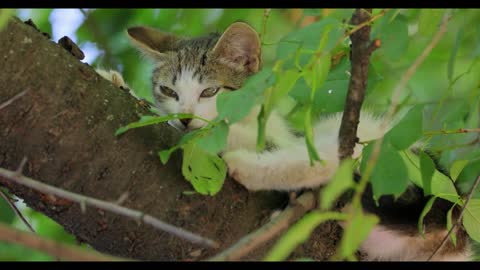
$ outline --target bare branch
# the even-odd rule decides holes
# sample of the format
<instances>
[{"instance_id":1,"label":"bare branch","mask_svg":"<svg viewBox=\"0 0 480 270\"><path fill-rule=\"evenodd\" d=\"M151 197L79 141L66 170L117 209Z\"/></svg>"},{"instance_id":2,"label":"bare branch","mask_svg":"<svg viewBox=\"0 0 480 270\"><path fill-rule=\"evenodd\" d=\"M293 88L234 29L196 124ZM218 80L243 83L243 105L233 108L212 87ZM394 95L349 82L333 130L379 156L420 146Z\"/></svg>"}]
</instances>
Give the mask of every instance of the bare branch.
<instances>
[{"instance_id":1,"label":"bare branch","mask_svg":"<svg viewBox=\"0 0 480 270\"><path fill-rule=\"evenodd\" d=\"M464 204L456 221L443 239L442 241L434 251L429 257L426 261L430 261L434 256L442 247L453 232L456 227L460 224L467 205L472 197L474 192L478 186L480 182L480 176L479 176L474 183L468 194Z\"/></svg>"},{"instance_id":2,"label":"bare branch","mask_svg":"<svg viewBox=\"0 0 480 270\"><path fill-rule=\"evenodd\" d=\"M0 110L4 109L6 107L12 103L16 100L20 98L25 95L28 91L28 89L25 90L19 93L10 99L5 102L1 104L0 105Z\"/></svg>"},{"instance_id":3,"label":"bare branch","mask_svg":"<svg viewBox=\"0 0 480 270\"><path fill-rule=\"evenodd\" d=\"M32 226L29 223L25 218L21 212L15 205L7 195L0 189L0 196L8 203L11 208L22 221L29 229L31 232L36 233Z\"/></svg>"},{"instance_id":4,"label":"bare branch","mask_svg":"<svg viewBox=\"0 0 480 270\"><path fill-rule=\"evenodd\" d=\"M27 158L25 157L23 157L21 161L19 166L18 167L16 171L17 175L22 175L23 173L23 169L27 161Z\"/></svg>"},{"instance_id":5,"label":"bare branch","mask_svg":"<svg viewBox=\"0 0 480 270\"><path fill-rule=\"evenodd\" d=\"M302 217L306 212L315 207L315 200L312 192L305 193L295 200L295 203L284 210L277 216L257 230L245 236L235 244L214 257L207 259L210 261L232 261L237 260L246 255L250 252L264 244L277 235L286 229L292 224Z\"/></svg>"},{"instance_id":6,"label":"bare branch","mask_svg":"<svg viewBox=\"0 0 480 270\"><path fill-rule=\"evenodd\" d=\"M33 249L45 252L48 254L61 259L73 261L124 261L124 259L86 250L54 241L49 239L45 239L33 234L12 228L4 224L0 223L0 241L4 241L25 246Z\"/></svg>"},{"instance_id":7,"label":"bare branch","mask_svg":"<svg viewBox=\"0 0 480 270\"><path fill-rule=\"evenodd\" d=\"M144 223L151 225L156 228L164 231L191 242L204 246L214 248L218 248L218 243L211 240L192 233L183 229L166 223L152 216L139 211L134 210L114 204L114 203L104 201L81 195L67 191L42 183L38 181L22 175L18 175L17 172L7 170L3 168L0 168L0 176L4 177L21 185L23 185L46 194L56 195L56 196L82 204L94 206L101 209L125 216Z\"/></svg>"}]
</instances>

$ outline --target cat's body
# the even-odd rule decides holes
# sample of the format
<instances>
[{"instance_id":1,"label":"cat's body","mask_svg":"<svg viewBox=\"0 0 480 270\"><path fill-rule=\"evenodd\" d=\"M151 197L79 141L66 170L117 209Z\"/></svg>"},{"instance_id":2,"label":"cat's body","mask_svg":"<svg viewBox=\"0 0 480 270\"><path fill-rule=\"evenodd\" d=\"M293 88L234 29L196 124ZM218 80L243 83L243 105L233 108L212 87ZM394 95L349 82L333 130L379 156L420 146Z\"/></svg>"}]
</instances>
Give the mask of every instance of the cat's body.
<instances>
[{"instance_id":1,"label":"cat's body","mask_svg":"<svg viewBox=\"0 0 480 270\"><path fill-rule=\"evenodd\" d=\"M145 55L154 60L155 67L152 75L153 93L156 105L161 114L176 113L191 113L210 120L217 116L216 99L218 93L239 89L248 77L259 70L261 57L260 42L257 33L245 23L233 23L222 35L214 34L194 39L180 39L172 35L146 27L133 27L128 30L128 34L132 41ZM294 190L317 187L328 182L338 167L338 135L341 119L341 113L322 119L315 124L314 129L316 148L324 164L318 163L311 167L304 138L295 136L282 116L274 110L267 121L266 135L267 143L273 147L261 153L256 153L258 106L255 106L247 117L230 125L226 148L222 156L228 166L229 175L250 190ZM415 224L399 223L389 224L387 219L382 220L381 206L395 206L395 202L376 206L371 206L370 211L379 214L382 221L372 232L362 246L362 250L368 252L368 260L426 260L433 251L440 238L447 233L445 228L431 230L427 228L425 240L418 235ZM357 134L360 141L369 141L382 137L385 131L380 128L381 119L372 116L366 112L362 112ZM470 250L467 238L463 237L462 244L454 248L448 241L433 260L470 260ZM170 120L171 125L181 130L190 130L204 127L205 123L198 119ZM114 72L99 72L102 76L122 87L123 80L118 79L119 74ZM361 154L362 145L356 144L354 158Z\"/></svg>"}]
</instances>

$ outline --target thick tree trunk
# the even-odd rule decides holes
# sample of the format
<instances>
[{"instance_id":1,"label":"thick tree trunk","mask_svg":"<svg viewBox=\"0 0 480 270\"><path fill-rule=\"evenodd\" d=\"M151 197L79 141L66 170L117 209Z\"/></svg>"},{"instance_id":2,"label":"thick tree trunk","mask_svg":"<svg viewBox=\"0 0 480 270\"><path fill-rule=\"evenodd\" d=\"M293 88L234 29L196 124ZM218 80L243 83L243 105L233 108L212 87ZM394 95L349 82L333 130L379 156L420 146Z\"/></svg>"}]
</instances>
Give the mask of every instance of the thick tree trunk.
<instances>
[{"instance_id":1,"label":"thick tree trunk","mask_svg":"<svg viewBox=\"0 0 480 270\"><path fill-rule=\"evenodd\" d=\"M285 205L283 194L271 192L250 193L236 183L227 179L221 192L213 197L198 195L184 196L181 192L192 189L181 175L179 154L175 155L166 166L161 165L156 151L170 147L181 135L167 125L151 126L130 131L118 138L113 135L117 128L138 119L140 114L149 114L134 98L97 75L91 67L79 61L64 49L44 36L33 28L14 18L0 33L0 104L24 90L28 91L24 96L0 111L0 167L15 170L24 156L29 159L23 171L27 176L70 191L105 200L116 201L123 193L128 192L128 199L124 202L124 206L148 213L165 221L220 242L222 250L264 223L272 210ZM0 178L0 183L26 202L30 207L51 217L81 241L89 244L99 251L130 258L153 260L178 260L203 259L220 251L202 249L201 255L194 258L191 252L201 248L147 225L139 225L134 221L90 207L83 214L78 204L67 204ZM338 227L332 224L326 224L312 241L303 246L306 252L298 251L296 255L324 259L335 251L331 248L338 235ZM250 258L260 258L261 252Z\"/></svg>"}]
</instances>

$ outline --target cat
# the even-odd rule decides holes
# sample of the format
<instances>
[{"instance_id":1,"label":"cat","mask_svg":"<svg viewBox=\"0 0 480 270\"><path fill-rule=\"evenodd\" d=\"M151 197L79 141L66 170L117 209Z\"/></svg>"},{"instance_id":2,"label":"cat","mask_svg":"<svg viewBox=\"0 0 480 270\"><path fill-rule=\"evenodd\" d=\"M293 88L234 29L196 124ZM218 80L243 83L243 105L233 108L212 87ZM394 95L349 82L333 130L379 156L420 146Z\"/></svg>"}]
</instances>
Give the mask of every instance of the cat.
<instances>
[{"instance_id":1,"label":"cat","mask_svg":"<svg viewBox=\"0 0 480 270\"><path fill-rule=\"evenodd\" d=\"M217 115L216 102L217 96L221 93L240 89L246 79L261 69L261 43L257 32L245 22L234 22L221 34L215 33L196 38L182 38L150 27L142 26L131 27L127 31L128 36L134 45L148 58L153 60L152 91L156 107L160 114L181 113L190 113L212 121ZM338 134L342 113L321 119L314 125L315 145L319 155L324 161L311 167L304 139L295 135L284 118L274 110L268 120L266 130L266 139L271 148L260 153L256 153L257 117L260 110L260 106L255 106L243 120L230 125L226 148L222 155L228 167L229 176L251 191L272 190L291 191L317 187L327 183L331 179L339 164L338 155ZM441 212L437 223L433 223L431 231L428 226L424 239L418 233L416 222L426 202L422 192L414 203L399 200L395 201L389 196L381 197L379 205L374 204L370 194L362 200L363 208L380 216L381 221L359 248L368 254L366 260L426 260L447 233L444 227L446 210ZM471 260L472 252L465 232L460 227L456 232L459 239L456 248L448 241L432 260ZM370 141L382 137L386 131L380 128L382 119L363 111L360 118L357 134L360 141ZM169 120L170 125L182 131L189 131L204 127L207 123L198 119ZM128 88L118 71L99 71L99 73L119 87ZM353 158L359 158L363 145L357 144L354 150ZM418 188L410 186L409 191L418 194Z\"/></svg>"}]
</instances>

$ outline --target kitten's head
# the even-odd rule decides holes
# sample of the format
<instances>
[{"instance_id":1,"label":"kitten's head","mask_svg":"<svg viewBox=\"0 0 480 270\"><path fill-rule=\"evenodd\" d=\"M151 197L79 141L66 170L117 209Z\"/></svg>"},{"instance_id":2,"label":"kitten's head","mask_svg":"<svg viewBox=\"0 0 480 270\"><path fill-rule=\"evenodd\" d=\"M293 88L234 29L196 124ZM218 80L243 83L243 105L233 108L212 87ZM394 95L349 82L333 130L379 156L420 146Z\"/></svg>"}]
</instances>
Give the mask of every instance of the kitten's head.
<instances>
[{"instance_id":1,"label":"kitten's head","mask_svg":"<svg viewBox=\"0 0 480 270\"><path fill-rule=\"evenodd\" d=\"M136 46L148 57L154 60L155 66L152 77L153 93L156 105L161 113L165 114L174 113L186 113L193 114L208 120L212 120L217 116L216 99L219 93L239 89L248 77L259 70L261 57L261 47L259 38L255 30L245 23L237 22L229 26L222 35L216 34L211 34L207 36L191 39L185 39L147 27L133 27L128 29L128 35ZM199 119L169 120L169 124L181 130L202 128L207 123Z\"/></svg>"}]
</instances>

